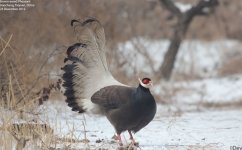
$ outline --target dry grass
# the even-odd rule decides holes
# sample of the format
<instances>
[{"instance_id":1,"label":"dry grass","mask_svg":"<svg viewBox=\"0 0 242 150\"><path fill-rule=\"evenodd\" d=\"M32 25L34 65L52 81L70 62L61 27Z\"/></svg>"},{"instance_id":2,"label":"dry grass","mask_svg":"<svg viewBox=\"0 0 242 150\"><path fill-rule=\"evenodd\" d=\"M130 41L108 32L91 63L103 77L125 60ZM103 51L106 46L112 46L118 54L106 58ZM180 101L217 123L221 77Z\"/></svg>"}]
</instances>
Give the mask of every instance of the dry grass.
<instances>
[{"instance_id":1,"label":"dry grass","mask_svg":"<svg viewBox=\"0 0 242 150\"><path fill-rule=\"evenodd\" d=\"M3 126L3 130L2 128L3 134L3 138L2 140L4 141L3 146L4 148L2 149L6 149L5 147L8 145L14 145L13 139L15 140L17 144L16 147L17 150L22 150L25 146L27 142L35 143L33 144L36 145L42 145L40 146L47 149L50 145L53 139L53 129L51 129L48 125L44 124L32 123L14 123L12 124ZM12 140L7 140L9 138ZM10 136L13 137L13 138L10 138ZM11 144L9 143L10 141L11 143Z\"/></svg>"},{"instance_id":2,"label":"dry grass","mask_svg":"<svg viewBox=\"0 0 242 150\"><path fill-rule=\"evenodd\" d=\"M1 114L0 121L1 125L0 129L1 139L2 143L1 144L3 149L13 149L16 144L16 149L19 150L23 149L26 144L26 142L31 141L36 141L36 139L44 141L43 143L47 143L46 140L48 136L46 135L53 133L50 128L46 125L44 124L32 123L25 121L30 119L26 114L27 109L24 109L29 107L25 105L22 105L22 107L16 107L16 99L11 98L11 99L7 98L7 104L1 104L0 107ZM24 121L24 123L18 123L18 119ZM9 93L13 93L13 91L9 91ZM1 97L1 103L3 99ZM17 123L13 122L17 121ZM24 110L25 112L22 111Z\"/></svg>"},{"instance_id":3,"label":"dry grass","mask_svg":"<svg viewBox=\"0 0 242 150\"><path fill-rule=\"evenodd\" d=\"M42 75L40 70L46 70L45 66L48 59L28 59L26 58L31 57L22 50L18 50L11 45L13 37L12 33L7 40L0 39L2 45L2 49L0 49L0 112L0 149L4 149L9 150L11 149L22 150L27 144L29 149L49 149L50 147L55 148L59 141L66 141L70 144L78 141L76 137L70 136L67 138L61 138L54 136L53 129L50 127L48 122L44 122L39 119L39 112L36 111L39 105L40 101L42 102L49 98L50 92L54 89L60 90L60 86L61 82L54 84L47 84L52 81L47 79L49 78Z\"/></svg>"},{"instance_id":4,"label":"dry grass","mask_svg":"<svg viewBox=\"0 0 242 150\"><path fill-rule=\"evenodd\" d=\"M45 124L41 124L37 122L36 123L32 122L30 116L35 114L32 114L34 109L38 106L36 102L38 99L37 95L31 95L31 92L25 93L22 82L17 76L13 67L11 71L7 68L5 82L1 84L2 87L0 101L0 111L1 113L0 122L1 148L6 150L10 149L14 149L16 146L16 150L22 150L25 146L28 141L34 142L37 146L39 142L43 147L47 147L51 141L53 134L53 130L49 126ZM20 120L24 123L19 123ZM0 59L3 60L5 59Z\"/></svg>"},{"instance_id":5,"label":"dry grass","mask_svg":"<svg viewBox=\"0 0 242 150\"><path fill-rule=\"evenodd\" d=\"M10 87L6 93L3 93L4 97L0 97L0 115L1 113L0 120L0 149L10 149L23 150L27 144L29 149L56 149L59 144L65 149L71 149L67 146L77 143L86 143L88 146L88 142L85 132L85 125L83 122L84 132L83 139L79 141L79 137L75 137L73 133L77 129L74 129L70 123L65 123L70 127L69 133L65 136L61 137L57 137L54 133L54 129L50 127L48 121L42 121L39 116L39 112L35 110L38 106L38 103L34 103L34 101L37 101L39 97L37 96L32 100L28 100L29 103L25 102L22 104L17 104L18 98L15 94L15 92L12 86L11 77L9 77L9 87ZM60 126L60 122L56 121L56 127Z\"/></svg>"}]
</instances>

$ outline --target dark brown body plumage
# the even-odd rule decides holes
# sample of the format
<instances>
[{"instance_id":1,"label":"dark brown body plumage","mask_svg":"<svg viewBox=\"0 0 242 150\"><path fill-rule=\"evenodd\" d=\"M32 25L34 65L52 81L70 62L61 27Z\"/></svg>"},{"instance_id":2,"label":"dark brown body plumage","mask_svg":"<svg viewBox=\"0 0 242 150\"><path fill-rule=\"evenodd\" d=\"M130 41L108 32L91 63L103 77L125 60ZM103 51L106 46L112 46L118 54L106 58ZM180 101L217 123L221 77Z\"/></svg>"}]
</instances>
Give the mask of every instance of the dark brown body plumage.
<instances>
[{"instance_id":1,"label":"dark brown body plumage","mask_svg":"<svg viewBox=\"0 0 242 150\"><path fill-rule=\"evenodd\" d=\"M91 99L93 103L100 105L108 119L112 124L115 128L117 133L119 134L122 132L127 130L135 132L139 131L139 130L145 126L154 118L156 111L156 104L154 99L149 90L139 85L139 87L137 88L121 86L111 86L105 87L98 91L93 95Z\"/></svg>"}]
</instances>

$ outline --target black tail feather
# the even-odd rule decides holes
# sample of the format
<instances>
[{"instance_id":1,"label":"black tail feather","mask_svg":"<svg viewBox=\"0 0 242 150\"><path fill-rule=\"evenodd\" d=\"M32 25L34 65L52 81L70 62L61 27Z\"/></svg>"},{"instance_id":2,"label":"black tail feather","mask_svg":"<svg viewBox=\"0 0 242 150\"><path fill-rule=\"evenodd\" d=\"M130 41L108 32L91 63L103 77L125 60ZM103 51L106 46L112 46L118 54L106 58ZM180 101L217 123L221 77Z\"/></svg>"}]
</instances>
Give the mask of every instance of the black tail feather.
<instances>
[{"instance_id":1,"label":"black tail feather","mask_svg":"<svg viewBox=\"0 0 242 150\"><path fill-rule=\"evenodd\" d=\"M82 107L78 105L76 101L78 98L77 96L76 98L74 94L75 92L73 88L73 80L74 74L73 76L73 71L75 67L75 64L68 64L66 65L61 69L65 72L64 73L62 77L64 81L63 83L63 87L66 89L64 93L64 94L67 98L66 101L68 104L68 106L72 107L73 112L74 111L78 111L80 113L86 112L85 111Z\"/></svg>"}]
</instances>

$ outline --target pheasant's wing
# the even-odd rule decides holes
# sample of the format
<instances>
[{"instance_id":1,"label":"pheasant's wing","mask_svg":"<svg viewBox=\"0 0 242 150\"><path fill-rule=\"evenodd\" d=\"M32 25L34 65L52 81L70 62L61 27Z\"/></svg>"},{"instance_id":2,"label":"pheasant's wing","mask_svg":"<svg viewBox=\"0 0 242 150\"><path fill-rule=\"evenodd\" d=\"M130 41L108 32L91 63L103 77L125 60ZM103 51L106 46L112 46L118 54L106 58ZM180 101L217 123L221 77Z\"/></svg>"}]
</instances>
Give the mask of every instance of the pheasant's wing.
<instances>
[{"instance_id":1,"label":"pheasant's wing","mask_svg":"<svg viewBox=\"0 0 242 150\"><path fill-rule=\"evenodd\" d=\"M107 110L119 108L126 104L131 102L134 96L135 88L123 86L113 85L114 86L109 86L105 87L94 93L95 94L91 97L91 101L96 104L100 106L101 106Z\"/></svg>"},{"instance_id":2,"label":"pheasant's wing","mask_svg":"<svg viewBox=\"0 0 242 150\"><path fill-rule=\"evenodd\" d=\"M63 85L66 89L64 94L67 98L66 102L67 102L70 107L72 107L72 110L81 112L88 111L92 112L97 113L99 108L94 104L90 100L92 95L97 91L106 86L113 85L122 85L121 83L114 79L109 70L107 64L105 52L106 52L105 39L105 35L104 30L102 26L99 21L94 18L89 18L82 22L81 22L75 20L71 21L78 39L78 43L71 46L67 49L67 57L65 60L66 64L63 68L64 73L63 76L64 83Z\"/></svg>"}]
</instances>

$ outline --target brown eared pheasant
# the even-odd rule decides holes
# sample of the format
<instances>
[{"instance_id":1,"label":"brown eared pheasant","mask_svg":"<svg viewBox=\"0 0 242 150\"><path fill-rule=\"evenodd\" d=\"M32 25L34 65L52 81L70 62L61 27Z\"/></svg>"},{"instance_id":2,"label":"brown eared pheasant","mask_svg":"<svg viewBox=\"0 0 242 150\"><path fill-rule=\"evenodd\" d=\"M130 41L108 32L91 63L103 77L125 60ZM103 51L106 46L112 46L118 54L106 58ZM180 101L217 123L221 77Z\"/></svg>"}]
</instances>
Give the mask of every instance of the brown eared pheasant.
<instances>
[{"instance_id":1,"label":"brown eared pheasant","mask_svg":"<svg viewBox=\"0 0 242 150\"><path fill-rule=\"evenodd\" d=\"M105 53L106 49L105 42L105 35L104 30L100 22L94 18L89 18L81 22L76 20L72 20L71 23L77 36L78 42L74 44L67 49L67 57L64 61L66 65L62 68L64 72L63 77L64 82L63 84L65 91L66 101L73 111L77 111L80 113L88 112L96 114L100 114L106 116L115 129L117 134L117 139L122 146L122 142L120 134L128 130L132 143L136 143L135 142L131 132L135 133L144 127L154 118L156 111L156 102L149 89L152 85L152 82L150 78L139 79L139 83L137 87L132 87L123 84L114 79L114 78L110 72L108 66Z\"/></svg>"}]
</instances>

